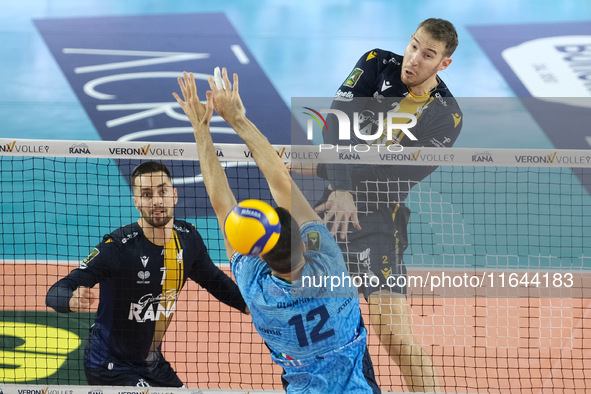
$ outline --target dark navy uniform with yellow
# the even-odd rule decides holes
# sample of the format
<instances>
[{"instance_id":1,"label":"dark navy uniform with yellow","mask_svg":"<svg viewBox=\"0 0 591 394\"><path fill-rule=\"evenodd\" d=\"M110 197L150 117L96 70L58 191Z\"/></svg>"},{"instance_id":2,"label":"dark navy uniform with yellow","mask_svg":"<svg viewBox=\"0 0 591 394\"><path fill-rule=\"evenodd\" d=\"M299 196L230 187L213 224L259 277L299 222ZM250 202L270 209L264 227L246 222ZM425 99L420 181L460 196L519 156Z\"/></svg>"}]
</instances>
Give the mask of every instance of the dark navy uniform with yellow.
<instances>
[{"instance_id":1,"label":"dark navy uniform with yellow","mask_svg":"<svg viewBox=\"0 0 591 394\"><path fill-rule=\"evenodd\" d=\"M349 116L355 112L359 113L359 130L361 134L375 135L376 139L370 142L357 137L352 131L350 141L339 141L337 116L326 116L327 128L323 130L324 143L338 145L378 144L384 146L382 153L392 144L399 144L405 147L451 147L462 129L462 113L457 102L443 81L436 77L439 83L429 94L415 97L401 80L402 56L380 49L374 49L364 54L336 93L331 108L341 110ZM346 242L339 242L352 274L368 275L376 286L367 286L361 290L366 297L373 292L386 289L405 294L406 287L391 286L387 282L388 278L407 274L402 255L408 246L407 229L410 211L404 202L411 188L434 171L437 166L379 165L375 166L359 165L319 164L318 175L328 180L329 185L319 204L325 202L332 190L347 190L353 193L362 230L358 230L350 226ZM417 120L416 125L408 129L418 140L413 140L402 130L394 130L390 140L385 132L379 133L379 114L382 113L384 120L389 111L413 114ZM393 118L394 123L401 124L411 122L409 117Z\"/></svg>"},{"instance_id":2,"label":"dark navy uniform with yellow","mask_svg":"<svg viewBox=\"0 0 591 394\"><path fill-rule=\"evenodd\" d=\"M171 240L164 246L153 244L144 234L139 224L135 223L120 228L104 237L102 242L93 249L81 265L51 287L46 296L46 304L59 312L70 312L69 301L75 289L81 286L91 287L100 283L100 301L85 353L84 365L88 383L93 385L154 386L181 387L182 383L171 366L164 358L161 352L162 339L172 319L180 292L188 277L195 281L220 301L241 311L245 311L246 305L236 285L226 274L213 264L202 238L193 225L185 221L175 220Z\"/></svg>"}]
</instances>

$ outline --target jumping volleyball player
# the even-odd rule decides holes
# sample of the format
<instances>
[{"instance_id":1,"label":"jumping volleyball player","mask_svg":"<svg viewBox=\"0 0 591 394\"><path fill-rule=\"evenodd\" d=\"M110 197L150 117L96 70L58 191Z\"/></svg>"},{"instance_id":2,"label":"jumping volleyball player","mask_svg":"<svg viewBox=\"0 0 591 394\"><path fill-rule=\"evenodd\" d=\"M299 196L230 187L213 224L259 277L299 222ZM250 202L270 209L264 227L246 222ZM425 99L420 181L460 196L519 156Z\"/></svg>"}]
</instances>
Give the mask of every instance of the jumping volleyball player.
<instances>
[{"instance_id":1,"label":"jumping volleyball player","mask_svg":"<svg viewBox=\"0 0 591 394\"><path fill-rule=\"evenodd\" d=\"M223 229L225 218L237 203L215 151L209 127L214 108L234 129L247 145L267 181L276 204L281 226L280 237L275 247L262 256L243 255L235 251L224 234L226 250L239 288L249 308L255 327L270 349L272 360L284 369L282 379L284 388L290 393L380 393L374 375L372 362L367 351L367 333L360 314L359 301L354 288L337 291L338 298L326 296L327 288L315 288L311 297L302 298L292 296L292 292L301 282L302 277L320 272L341 277L348 275L342 253L333 237L292 180L284 164L267 140L247 118L238 90L238 76L234 74L233 88L223 68L223 83L210 78L206 105L199 101L193 75L185 73L179 83L184 102L177 94L173 94L191 121L194 131L204 183L219 222Z\"/></svg>"}]
</instances>

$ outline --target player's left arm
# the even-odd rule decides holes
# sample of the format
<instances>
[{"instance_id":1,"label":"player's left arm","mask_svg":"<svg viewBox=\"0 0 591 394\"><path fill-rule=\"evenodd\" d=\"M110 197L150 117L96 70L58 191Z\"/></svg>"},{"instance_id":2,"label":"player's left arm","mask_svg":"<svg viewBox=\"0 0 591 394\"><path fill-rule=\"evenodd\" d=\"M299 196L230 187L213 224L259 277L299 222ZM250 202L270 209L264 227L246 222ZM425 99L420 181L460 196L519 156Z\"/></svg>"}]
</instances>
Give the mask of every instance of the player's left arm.
<instances>
[{"instance_id":1,"label":"player's left arm","mask_svg":"<svg viewBox=\"0 0 591 394\"><path fill-rule=\"evenodd\" d=\"M190 120L193 127L198 150L198 155L203 178L206 189L223 234L225 218L236 204L236 199L230 187L225 173L217 156L210 131L210 122L213 112L213 104L211 98L211 92L207 92L207 102L204 104L200 102L197 92L194 76L185 72L183 78L179 78L178 81L184 101L175 93L172 94ZM227 256L229 260L235 251L230 245L224 234L224 239Z\"/></svg>"},{"instance_id":2,"label":"player's left arm","mask_svg":"<svg viewBox=\"0 0 591 394\"><path fill-rule=\"evenodd\" d=\"M253 123L246 117L243 104L239 95L237 74L233 74L233 86L229 81L226 68L222 68L222 75L226 89L219 89L210 78L210 87L213 92L213 99L216 111L221 116L230 124L246 144L252 153L254 159L267 181L273 197L278 206L288 209L298 224L320 219L291 177L287 168L267 139Z\"/></svg>"}]
</instances>

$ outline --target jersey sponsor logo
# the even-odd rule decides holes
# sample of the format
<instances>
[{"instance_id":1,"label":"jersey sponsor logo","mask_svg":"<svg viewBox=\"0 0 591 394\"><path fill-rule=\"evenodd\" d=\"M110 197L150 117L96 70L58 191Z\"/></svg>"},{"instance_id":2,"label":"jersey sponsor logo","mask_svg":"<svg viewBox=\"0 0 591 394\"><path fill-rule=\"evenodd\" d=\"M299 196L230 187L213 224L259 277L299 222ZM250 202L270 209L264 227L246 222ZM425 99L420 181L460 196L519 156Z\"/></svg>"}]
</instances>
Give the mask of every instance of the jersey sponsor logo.
<instances>
[{"instance_id":1,"label":"jersey sponsor logo","mask_svg":"<svg viewBox=\"0 0 591 394\"><path fill-rule=\"evenodd\" d=\"M438 92L433 96L438 99L441 104L445 107L447 106L447 104L445 100L444 98L443 100L443 98L439 92Z\"/></svg>"},{"instance_id":2,"label":"jersey sponsor logo","mask_svg":"<svg viewBox=\"0 0 591 394\"><path fill-rule=\"evenodd\" d=\"M320 246L321 240L320 233L316 231L306 232L306 241L307 239L306 246L307 250L314 251L318 251L320 250Z\"/></svg>"},{"instance_id":3,"label":"jersey sponsor logo","mask_svg":"<svg viewBox=\"0 0 591 394\"><path fill-rule=\"evenodd\" d=\"M261 326L257 326L257 331L259 331L261 333L278 336L280 336L282 335L280 330L272 329L265 328Z\"/></svg>"},{"instance_id":4,"label":"jersey sponsor logo","mask_svg":"<svg viewBox=\"0 0 591 394\"><path fill-rule=\"evenodd\" d=\"M375 58L377 56L377 52L375 51L371 51L373 52L370 52L366 58L366 61L368 61Z\"/></svg>"},{"instance_id":5,"label":"jersey sponsor logo","mask_svg":"<svg viewBox=\"0 0 591 394\"><path fill-rule=\"evenodd\" d=\"M124 244L128 242L131 239L135 237L139 234L138 232L134 232L130 234L129 234L120 241Z\"/></svg>"},{"instance_id":6,"label":"jersey sponsor logo","mask_svg":"<svg viewBox=\"0 0 591 394\"><path fill-rule=\"evenodd\" d=\"M136 282L138 284L149 284L150 282L151 281L147 280L150 276L150 272L148 271L139 271L137 275L141 279Z\"/></svg>"},{"instance_id":7,"label":"jersey sponsor logo","mask_svg":"<svg viewBox=\"0 0 591 394\"><path fill-rule=\"evenodd\" d=\"M130 303L128 319L136 322L156 321L169 318L174 313L179 292L175 289L171 289L154 297L151 293L143 295L136 303Z\"/></svg>"},{"instance_id":8,"label":"jersey sponsor logo","mask_svg":"<svg viewBox=\"0 0 591 394\"><path fill-rule=\"evenodd\" d=\"M136 387L151 387L151 386L148 382L141 378L137 381ZM148 389L141 393L148 393Z\"/></svg>"},{"instance_id":9,"label":"jersey sponsor logo","mask_svg":"<svg viewBox=\"0 0 591 394\"><path fill-rule=\"evenodd\" d=\"M146 267L149 260L149 257L147 256L141 256L140 259L143 266Z\"/></svg>"},{"instance_id":10,"label":"jersey sponsor logo","mask_svg":"<svg viewBox=\"0 0 591 394\"><path fill-rule=\"evenodd\" d=\"M445 144L435 138L431 138L430 141L430 142L433 146L438 147L444 148L445 146Z\"/></svg>"},{"instance_id":11,"label":"jersey sponsor logo","mask_svg":"<svg viewBox=\"0 0 591 394\"><path fill-rule=\"evenodd\" d=\"M336 93L335 96L335 101L347 101L345 102L351 101L354 99L354 95L353 93L349 91L347 92L343 92L343 91L339 89Z\"/></svg>"},{"instance_id":12,"label":"jersey sponsor logo","mask_svg":"<svg viewBox=\"0 0 591 394\"><path fill-rule=\"evenodd\" d=\"M353 298L347 298L343 303L338 309L336 314L340 314L345 308L346 307L352 302Z\"/></svg>"},{"instance_id":13,"label":"jersey sponsor logo","mask_svg":"<svg viewBox=\"0 0 591 394\"><path fill-rule=\"evenodd\" d=\"M383 64L385 64L392 63L396 65L400 65L400 62L393 57L392 58L383 60Z\"/></svg>"},{"instance_id":14,"label":"jersey sponsor logo","mask_svg":"<svg viewBox=\"0 0 591 394\"><path fill-rule=\"evenodd\" d=\"M100 252L97 248L93 248L89 254L82 262L80 266L80 268L86 268L88 263L97 256Z\"/></svg>"},{"instance_id":15,"label":"jersey sponsor logo","mask_svg":"<svg viewBox=\"0 0 591 394\"><path fill-rule=\"evenodd\" d=\"M354 87L363 73L365 71L359 68L354 68L353 70L347 78L343 85L349 87Z\"/></svg>"},{"instance_id":16,"label":"jersey sponsor logo","mask_svg":"<svg viewBox=\"0 0 591 394\"><path fill-rule=\"evenodd\" d=\"M452 115L454 122L454 128L457 127L461 120L462 116L460 114L456 113L452 113Z\"/></svg>"},{"instance_id":17,"label":"jersey sponsor logo","mask_svg":"<svg viewBox=\"0 0 591 394\"><path fill-rule=\"evenodd\" d=\"M183 249L182 249L177 253L176 260L177 258L177 263L181 264L183 261Z\"/></svg>"},{"instance_id":18,"label":"jersey sponsor logo","mask_svg":"<svg viewBox=\"0 0 591 394\"><path fill-rule=\"evenodd\" d=\"M173 225L173 229L177 231L185 233L189 233L191 231L185 227L178 226L174 224Z\"/></svg>"}]
</instances>

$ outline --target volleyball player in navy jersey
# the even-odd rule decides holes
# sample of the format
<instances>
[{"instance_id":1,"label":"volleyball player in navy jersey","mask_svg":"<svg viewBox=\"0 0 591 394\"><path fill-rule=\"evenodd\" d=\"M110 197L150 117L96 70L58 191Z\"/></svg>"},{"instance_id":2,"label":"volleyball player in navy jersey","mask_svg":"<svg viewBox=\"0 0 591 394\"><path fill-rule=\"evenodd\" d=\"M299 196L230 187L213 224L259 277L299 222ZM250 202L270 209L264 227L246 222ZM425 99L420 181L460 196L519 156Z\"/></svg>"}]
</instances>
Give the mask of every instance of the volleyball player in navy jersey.
<instances>
[{"instance_id":1,"label":"volleyball player in navy jersey","mask_svg":"<svg viewBox=\"0 0 591 394\"><path fill-rule=\"evenodd\" d=\"M59 312L88 312L96 296L95 284L100 284L100 297L96 315L85 352L84 367L88 383L92 385L181 387L183 384L160 350L163 338L172 319L180 292L189 277L222 302L242 312L247 312L246 305L236 284L212 262L205 245L197 229L188 222L174 219L174 208L178 198L167 167L157 162L144 162L134 170L131 177L135 205L141 215L137 222L120 228L105 236L100 244L94 248L80 266L52 286L46 295L46 304Z\"/></svg>"},{"instance_id":2,"label":"volleyball player in navy jersey","mask_svg":"<svg viewBox=\"0 0 591 394\"><path fill-rule=\"evenodd\" d=\"M330 183L316 209L340 243L351 275L367 276L364 281L379 284L359 289L368 301L371 323L385 349L401 369L407 385L411 391L438 391L439 383L431 358L414 338L411 328L405 286L392 285L406 281L391 280L407 274L403 256L408 245L407 228L410 212L404 201L412 188L437 168L433 166L326 164L318 164L317 174ZM358 113L360 121L359 128L366 135L377 136L370 141L355 137L347 141L338 140L336 117L329 115L323 134L325 143L337 145L377 144L382 145L400 144L403 148L414 147L451 147L459 135L463 122L460 107L445 83L437 74L452 63L451 57L459 42L454 25L443 19L431 18L422 22L411 37L403 56L386 50L374 49L363 54L336 93L331 107L347 114ZM403 129L394 130L391 140L386 131L378 130L379 114L392 112L396 124L408 123L410 119L405 116L396 117L396 113L412 114L417 123L407 130L413 135L414 139Z\"/></svg>"}]
</instances>

